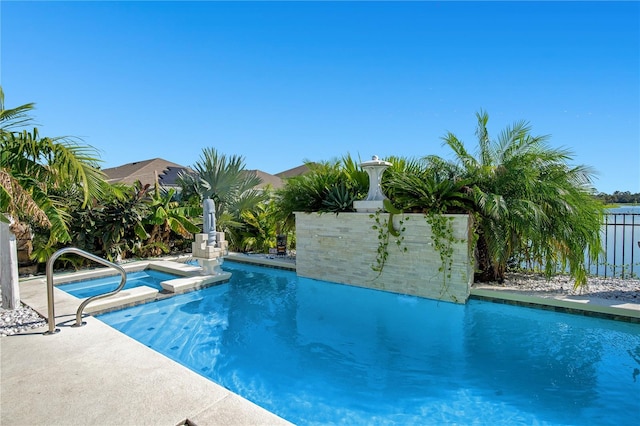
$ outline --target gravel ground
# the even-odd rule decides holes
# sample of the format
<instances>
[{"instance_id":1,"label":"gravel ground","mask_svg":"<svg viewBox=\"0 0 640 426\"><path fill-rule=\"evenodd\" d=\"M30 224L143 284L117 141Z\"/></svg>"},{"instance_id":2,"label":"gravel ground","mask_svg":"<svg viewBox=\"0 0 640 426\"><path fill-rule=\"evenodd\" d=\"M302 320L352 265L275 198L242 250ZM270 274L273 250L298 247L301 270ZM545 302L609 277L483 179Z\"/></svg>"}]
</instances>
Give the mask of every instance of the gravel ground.
<instances>
[{"instance_id":1,"label":"gravel ground","mask_svg":"<svg viewBox=\"0 0 640 426\"><path fill-rule=\"evenodd\" d=\"M588 278L587 286L574 289L574 281L567 276L557 276L548 281L542 275L515 273L508 273L504 283L478 283L477 286L485 288L490 287L497 289L510 290L540 297L552 298L561 296L576 295L588 296L594 298L613 300L623 302L640 304L640 279L628 279L593 277Z\"/></svg>"},{"instance_id":2,"label":"gravel ground","mask_svg":"<svg viewBox=\"0 0 640 426\"><path fill-rule=\"evenodd\" d=\"M625 279L590 277L586 288L573 289L573 280L565 276L554 277L550 282L540 275L509 273L503 284L493 283L487 283L477 284L483 288L492 287L498 289L511 290L537 296L550 298L569 295L580 295L631 303L640 303L640 279ZM46 326L46 320L28 306L23 304L20 308L13 310L7 310L0 308L0 337L20 333L37 327Z\"/></svg>"},{"instance_id":3,"label":"gravel ground","mask_svg":"<svg viewBox=\"0 0 640 426\"><path fill-rule=\"evenodd\" d=\"M35 311L26 305L22 304L20 308L13 310L8 310L0 308L0 336L5 336L19 333L42 326L46 326L47 324L46 320Z\"/></svg>"}]
</instances>

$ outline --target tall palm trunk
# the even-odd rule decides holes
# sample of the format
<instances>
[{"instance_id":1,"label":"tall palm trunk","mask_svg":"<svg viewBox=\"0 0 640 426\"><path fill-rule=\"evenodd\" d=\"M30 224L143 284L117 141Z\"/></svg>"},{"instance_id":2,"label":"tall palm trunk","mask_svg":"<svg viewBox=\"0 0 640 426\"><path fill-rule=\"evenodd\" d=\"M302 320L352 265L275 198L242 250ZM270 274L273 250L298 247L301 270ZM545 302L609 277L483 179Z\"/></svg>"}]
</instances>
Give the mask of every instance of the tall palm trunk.
<instances>
[{"instance_id":1,"label":"tall palm trunk","mask_svg":"<svg viewBox=\"0 0 640 426\"><path fill-rule=\"evenodd\" d=\"M475 282L491 282L495 281L502 282L504 281L504 271L501 271L495 268L488 246L487 241L484 235L481 232L478 237L476 248L476 260L477 264L476 267Z\"/></svg>"}]
</instances>

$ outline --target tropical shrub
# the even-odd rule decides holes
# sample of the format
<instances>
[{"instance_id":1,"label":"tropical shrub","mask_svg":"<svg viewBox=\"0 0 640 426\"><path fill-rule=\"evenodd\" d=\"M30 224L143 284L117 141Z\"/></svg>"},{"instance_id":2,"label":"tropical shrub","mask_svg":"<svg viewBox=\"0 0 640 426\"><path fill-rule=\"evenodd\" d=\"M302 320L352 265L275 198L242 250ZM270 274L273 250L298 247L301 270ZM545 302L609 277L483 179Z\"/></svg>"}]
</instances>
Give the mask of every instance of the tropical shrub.
<instances>
[{"instance_id":1,"label":"tropical shrub","mask_svg":"<svg viewBox=\"0 0 640 426\"><path fill-rule=\"evenodd\" d=\"M74 243L77 247L103 256L110 260L123 259L131 256L150 257L168 253L187 239L191 242L193 234L201 230L194 222L202 213L202 208L186 206L180 206L178 202L173 200L174 189L165 190L156 184L152 191L150 185L142 185L139 181L132 185L115 184L110 194L97 201L90 207L83 210L77 203L70 203L73 222L72 234Z\"/></svg>"},{"instance_id":2,"label":"tropical shrub","mask_svg":"<svg viewBox=\"0 0 640 426\"><path fill-rule=\"evenodd\" d=\"M243 225L232 229L227 237L230 241L234 249L241 252L251 252L268 253L270 248L274 248L276 245L277 236L280 230L280 225L274 200L270 200L256 205L251 209L242 210L240 217Z\"/></svg>"},{"instance_id":3,"label":"tropical shrub","mask_svg":"<svg viewBox=\"0 0 640 426\"><path fill-rule=\"evenodd\" d=\"M127 258L139 248L148 235L144 227L143 219L151 214L148 203L146 199L148 186L143 186L138 182L133 185L117 185L112 192L108 193L85 208L68 193L67 197L69 204L69 213L72 218L71 232L73 244L79 248L105 258L111 261Z\"/></svg>"},{"instance_id":4,"label":"tropical shrub","mask_svg":"<svg viewBox=\"0 0 640 426\"><path fill-rule=\"evenodd\" d=\"M157 256L168 253L178 245L178 249L185 246L185 239L191 240L194 233L200 232L200 227L193 222L201 219L202 208L189 206L180 206L178 202L173 200L176 190L172 188L168 189L161 188L156 181L153 191L149 191L144 199L146 206L147 215L142 219L145 235L140 245L133 252L136 256L144 257ZM189 246L191 241L186 242Z\"/></svg>"},{"instance_id":5,"label":"tropical shrub","mask_svg":"<svg viewBox=\"0 0 640 426\"><path fill-rule=\"evenodd\" d=\"M287 179L284 187L276 191L277 203L281 218L287 229L292 229L294 225L294 212L329 212L336 213L353 211L353 201L365 198L368 190L368 176L353 159L349 154L339 160L316 163L309 162L305 163L309 169L308 173Z\"/></svg>"}]
</instances>

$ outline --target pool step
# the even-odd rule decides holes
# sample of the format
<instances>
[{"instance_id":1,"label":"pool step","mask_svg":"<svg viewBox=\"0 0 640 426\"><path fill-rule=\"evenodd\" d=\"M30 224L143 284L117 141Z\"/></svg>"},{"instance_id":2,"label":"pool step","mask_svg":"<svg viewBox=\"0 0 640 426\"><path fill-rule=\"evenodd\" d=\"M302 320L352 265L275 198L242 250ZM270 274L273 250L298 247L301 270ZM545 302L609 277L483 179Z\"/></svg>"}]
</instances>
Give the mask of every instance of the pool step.
<instances>
[{"instance_id":1,"label":"pool step","mask_svg":"<svg viewBox=\"0 0 640 426\"><path fill-rule=\"evenodd\" d=\"M216 283L229 281L232 273L224 272L217 275L196 276L173 279L161 282L161 285L164 290L177 294L199 289L210 286Z\"/></svg>"},{"instance_id":2,"label":"pool step","mask_svg":"<svg viewBox=\"0 0 640 426\"><path fill-rule=\"evenodd\" d=\"M120 308L156 299L159 292L158 290L147 286L140 286L134 288L123 290L112 296L94 301L90 303L85 307L84 312L89 313L101 312L116 308Z\"/></svg>"},{"instance_id":3,"label":"pool step","mask_svg":"<svg viewBox=\"0 0 640 426\"><path fill-rule=\"evenodd\" d=\"M145 285L123 290L112 296L102 299L96 300L90 303L85 307L84 312L91 314L108 311L117 308L122 308L152 301L158 298L159 294L158 290ZM163 289L174 294L178 294L207 287L216 283L229 281L231 273L222 273L214 276L199 276L179 278L161 282Z\"/></svg>"}]
</instances>

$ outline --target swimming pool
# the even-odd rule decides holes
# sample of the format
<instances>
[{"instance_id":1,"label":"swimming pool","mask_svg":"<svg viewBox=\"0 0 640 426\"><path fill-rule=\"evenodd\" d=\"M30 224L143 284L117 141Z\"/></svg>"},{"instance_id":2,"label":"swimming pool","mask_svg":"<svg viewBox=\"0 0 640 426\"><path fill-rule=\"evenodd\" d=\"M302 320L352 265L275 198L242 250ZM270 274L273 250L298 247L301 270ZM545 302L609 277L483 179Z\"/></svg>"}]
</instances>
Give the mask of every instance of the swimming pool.
<instances>
[{"instance_id":1,"label":"swimming pool","mask_svg":"<svg viewBox=\"0 0 640 426\"><path fill-rule=\"evenodd\" d=\"M473 300L464 306L301 278L292 272L226 262L223 268L233 273L229 283L140 306L98 316L104 322L152 348L284 418L298 424L346 423L351 424L635 424L640 415L640 325Z\"/></svg>"},{"instance_id":2,"label":"swimming pool","mask_svg":"<svg viewBox=\"0 0 640 426\"><path fill-rule=\"evenodd\" d=\"M115 290L120 283L121 277L119 274L101 278L95 278L58 285L58 288L78 298L85 298L109 292ZM162 291L163 289L160 283L163 281L179 278L181 276L150 269L136 272L127 272L127 280L123 290L145 285L146 286Z\"/></svg>"}]
</instances>

